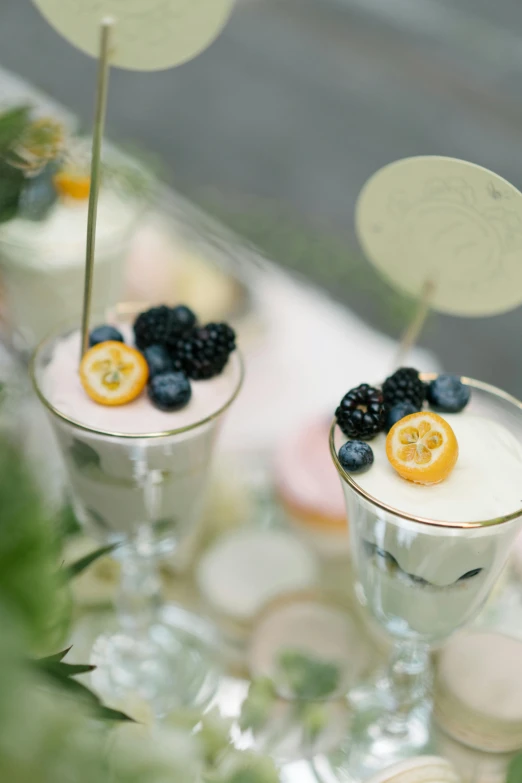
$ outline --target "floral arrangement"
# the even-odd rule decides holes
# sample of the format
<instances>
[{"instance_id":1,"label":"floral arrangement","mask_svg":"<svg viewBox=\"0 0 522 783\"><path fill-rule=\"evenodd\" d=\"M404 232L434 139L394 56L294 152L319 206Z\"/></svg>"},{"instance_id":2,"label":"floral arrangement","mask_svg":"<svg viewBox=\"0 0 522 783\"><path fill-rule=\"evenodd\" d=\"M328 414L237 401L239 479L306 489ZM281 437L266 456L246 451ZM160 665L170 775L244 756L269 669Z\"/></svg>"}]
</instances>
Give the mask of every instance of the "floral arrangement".
<instances>
[{"instance_id":1,"label":"floral arrangement","mask_svg":"<svg viewBox=\"0 0 522 783\"><path fill-rule=\"evenodd\" d=\"M86 201L90 191L90 150L85 138L71 134L63 123L51 117L37 116L33 107L23 105L12 108L0 114L0 224L17 217L35 221L44 220L59 200ZM131 195L144 196L151 187L151 179L144 169L132 164L121 155L121 160L103 161L102 177Z\"/></svg>"}]
</instances>

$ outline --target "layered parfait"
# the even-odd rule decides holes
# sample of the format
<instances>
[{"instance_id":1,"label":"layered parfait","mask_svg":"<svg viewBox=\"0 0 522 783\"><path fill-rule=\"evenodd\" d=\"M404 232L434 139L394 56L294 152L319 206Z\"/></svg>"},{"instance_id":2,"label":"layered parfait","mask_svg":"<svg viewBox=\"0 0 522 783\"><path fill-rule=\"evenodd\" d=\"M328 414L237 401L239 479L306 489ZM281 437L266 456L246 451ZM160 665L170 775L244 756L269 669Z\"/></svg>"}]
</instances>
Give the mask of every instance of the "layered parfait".
<instances>
[{"instance_id":1,"label":"layered parfait","mask_svg":"<svg viewBox=\"0 0 522 783\"><path fill-rule=\"evenodd\" d=\"M90 332L90 346L78 366L81 349L81 337L79 329L44 344L37 354L35 369L36 388L43 402L53 413L52 419L65 460L77 515L95 537L110 543L136 538L142 529L157 552L166 551L197 519L201 513L213 445L220 414L235 397L241 382L241 363L235 351L235 333L226 323L199 324L194 313L185 305L175 307L157 306L139 314L134 323L102 324Z\"/></svg>"},{"instance_id":2,"label":"layered parfait","mask_svg":"<svg viewBox=\"0 0 522 783\"><path fill-rule=\"evenodd\" d=\"M414 368L400 368L379 387L363 384L348 392L337 407L334 443L338 467L341 471L358 575L358 595L390 633L403 638L416 637L432 642L443 638L470 619L486 599L504 563L517 530L522 506L522 429L519 419L509 411L517 401L497 390L450 374L424 379Z\"/></svg>"}]
</instances>

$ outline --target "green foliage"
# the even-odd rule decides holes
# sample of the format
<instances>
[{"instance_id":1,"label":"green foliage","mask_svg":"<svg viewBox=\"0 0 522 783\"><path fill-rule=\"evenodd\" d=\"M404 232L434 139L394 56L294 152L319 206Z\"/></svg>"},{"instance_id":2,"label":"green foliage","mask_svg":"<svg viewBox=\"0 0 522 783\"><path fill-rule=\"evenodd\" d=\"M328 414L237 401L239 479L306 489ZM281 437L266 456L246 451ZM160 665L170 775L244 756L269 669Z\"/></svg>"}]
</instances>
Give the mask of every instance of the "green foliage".
<instances>
[{"instance_id":1,"label":"green foliage","mask_svg":"<svg viewBox=\"0 0 522 783\"><path fill-rule=\"evenodd\" d=\"M0 114L0 157L6 156L5 155L22 135L30 123L30 118L31 110L29 106L19 106Z\"/></svg>"},{"instance_id":2,"label":"green foliage","mask_svg":"<svg viewBox=\"0 0 522 783\"><path fill-rule=\"evenodd\" d=\"M21 194L25 180L23 173L19 170L12 167L0 159L0 224L12 219L17 214Z\"/></svg>"},{"instance_id":3,"label":"green foliage","mask_svg":"<svg viewBox=\"0 0 522 783\"><path fill-rule=\"evenodd\" d=\"M0 440L0 612L18 632L12 638L18 637L30 646L44 648L55 618L55 603L61 584L57 566L58 547L53 535L53 525L44 511L35 485L17 449L9 442ZM5 632L0 637L0 648L5 638Z\"/></svg>"},{"instance_id":4,"label":"green foliage","mask_svg":"<svg viewBox=\"0 0 522 783\"><path fill-rule=\"evenodd\" d=\"M98 559L113 552L117 548L118 544L113 544L102 547L90 553L73 563L67 568L65 573L67 579L71 579L79 575L84 571Z\"/></svg>"},{"instance_id":5,"label":"green foliage","mask_svg":"<svg viewBox=\"0 0 522 783\"><path fill-rule=\"evenodd\" d=\"M339 687L340 677L340 667L334 663L314 659L300 651L286 650L281 653L279 660L279 673L278 680L284 688L288 688L293 697L299 700L321 700L331 697Z\"/></svg>"},{"instance_id":6,"label":"green foliage","mask_svg":"<svg viewBox=\"0 0 522 783\"><path fill-rule=\"evenodd\" d=\"M512 761L509 767L508 772L506 783L522 783L522 752L512 760Z\"/></svg>"},{"instance_id":7,"label":"green foliage","mask_svg":"<svg viewBox=\"0 0 522 783\"><path fill-rule=\"evenodd\" d=\"M251 682L247 696L243 703L239 720L239 726L244 731L249 730L256 732L264 728L268 722L272 711L277 700L277 693L273 681L269 678L259 678Z\"/></svg>"},{"instance_id":8,"label":"green foliage","mask_svg":"<svg viewBox=\"0 0 522 783\"><path fill-rule=\"evenodd\" d=\"M204 775L204 783L279 783L279 776L272 760L268 757L245 751L246 752L233 752L226 754L216 768Z\"/></svg>"}]
</instances>

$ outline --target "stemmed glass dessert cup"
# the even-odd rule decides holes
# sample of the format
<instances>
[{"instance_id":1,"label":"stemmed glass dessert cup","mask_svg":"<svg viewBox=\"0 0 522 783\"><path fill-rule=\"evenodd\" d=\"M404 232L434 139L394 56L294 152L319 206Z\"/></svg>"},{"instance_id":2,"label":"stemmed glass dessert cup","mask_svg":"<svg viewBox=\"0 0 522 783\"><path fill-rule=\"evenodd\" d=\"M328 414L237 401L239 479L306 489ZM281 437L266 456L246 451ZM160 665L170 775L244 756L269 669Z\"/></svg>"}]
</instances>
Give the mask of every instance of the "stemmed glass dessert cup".
<instances>
[{"instance_id":1,"label":"stemmed glass dessert cup","mask_svg":"<svg viewBox=\"0 0 522 783\"><path fill-rule=\"evenodd\" d=\"M225 413L238 394L243 381L243 363L237 350L228 360L234 364L229 398L218 409L188 426L136 435L99 430L68 417L55 408L46 396L44 377L56 343L78 328L43 341L35 351L31 367L33 385L50 418L65 464L75 513L87 532L102 544L117 544L114 555L120 561L121 581L116 601L117 629L99 636L93 647L92 662L96 667L93 677L94 686L113 704L123 704L130 698L140 698L148 702L159 718L175 707L203 705L213 695L218 675L216 634L210 624L175 604L165 604L161 601L158 559L174 552L190 533L202 513L216 438Z\"/></svg>"},{"instance_id":2,"label":"stemmed glass dessert cup","mask_svg":"<svg viewBox=\"0 0 522 783\"><path fill-rule=\"evenodd\" d=\"M334 420L330 432L330 450L344 489L356 583L355 590L359 602L393 641L393 650L385 677L375 689L374 697L356 703L352 734L336 765L341 780L361 781L398 760L424 752L430 745L431 682L429 654L431 648L474 619L486 601L508 557L510 548L522 525L522 506L507 515L482 521L456 522L430 519L430 509L427 502L424 518L401 512L367 493L342 466L337 455L345 439ZM472 392L467 411L502 423L522 443L522 403L491 385L464 378ZM423 375L423 380L430 380L436 376Z\"/></svg>"}]
</instances>

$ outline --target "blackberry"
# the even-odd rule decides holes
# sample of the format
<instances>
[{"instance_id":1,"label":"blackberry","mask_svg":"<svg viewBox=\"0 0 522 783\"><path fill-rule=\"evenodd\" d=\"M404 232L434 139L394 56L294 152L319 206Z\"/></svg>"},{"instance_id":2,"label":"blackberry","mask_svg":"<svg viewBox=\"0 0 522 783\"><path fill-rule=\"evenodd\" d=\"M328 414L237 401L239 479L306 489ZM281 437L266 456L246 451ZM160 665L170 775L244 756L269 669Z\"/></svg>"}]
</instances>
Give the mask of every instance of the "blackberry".
<instances>
[{"instance_id":1,"label":"blackberry","mask_svg":"<svg viewBox=\"0 0 522 783\"><path fill-rule=\"evenodd\" d=\"M370 440L385 428L385 409L382 391L365 384L361 385L349 391L342 399L336 411L336 419L341 429L348 437L363 440Z\"/></svg>"},{"instance_id":2,"label":"blackberry","mask_svg":"<svg viewBox=\"0 0 522 783\"><path fill-rule=\"evenodd\" d=\"M181 337L196 325L196 318L193 312L185 306L180 306L172 308L162 305L150 309L138 315L134 324L135 343L137 348L142 351L153 345L162 345L172 351Z\"/></svg>"},{"instance_id":3,"label":"blackberry","mask_svg":"<svg viewBox=\"0 0 522 783\"><path fill-rule=\"evenodd\" d=\"M210 323L203 327L195 328L177 343L174 353L175 358L180 361L184 371L192 380L202 380L211 378L221 373L225 366L231 353L236 347L234 330L225 323Z\"/></svg>"},{"instance_id":4,"label":"blackberry","mask_svg":"<svg viewBox=\"0 0 522 783\"><path fill-rule=\"evenodd\" d=\"M417 410L421 409L426 396L426 386L420 378L417 370L413 368L400 368L392 375L386 379L383 385L384 402L389 409L399 403L408 402L415 406Z\"/></svg>"}]
</instances>

